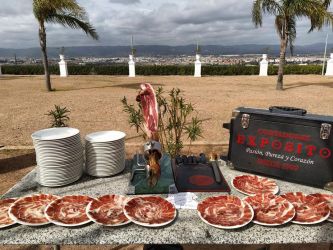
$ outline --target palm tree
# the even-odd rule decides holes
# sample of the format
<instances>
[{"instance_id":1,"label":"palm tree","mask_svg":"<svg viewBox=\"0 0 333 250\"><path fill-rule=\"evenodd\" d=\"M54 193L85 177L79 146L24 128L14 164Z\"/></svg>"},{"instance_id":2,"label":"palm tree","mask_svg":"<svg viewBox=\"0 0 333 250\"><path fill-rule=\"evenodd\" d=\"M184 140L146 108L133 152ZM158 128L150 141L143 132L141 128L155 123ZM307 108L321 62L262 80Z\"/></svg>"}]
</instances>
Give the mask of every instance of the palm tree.
<instances>
[{"instance_id":1,"label":"palm tree","mask_svg":"<svg viewBox=\"0 0 333 250\"><path fill-rule=\"evenodd\" d=\"M87 21L88 19L85 10L80 6L78 4L76 0L33 0L33 13L39 24L39 37L41 50L42 52L45 75L46 86L48 91L52 90L51 86L50 75L48 65L48 61L46 47L46 32L45 23L56 23L75 29L82 29L85 33L97 41L98 35L96 31L91 24Z\"/></svg>"},{"instance_id":2,"label":"palm tree","mask_svg":"<svg viewBox=\"0 0 333 250\"><path fill-rule=\"evenodd\" d=\"M304 18L310 19L311 23L309 31L310 32L316 29L319 30L325 25L333 25L333 14L327 10L331 3L331 0L255 0L253 4L252 13L252 20L257 28L262 25L263 14L275 15L275 27L280 38L280 59L278 73L278 77L276 89L279 90L283 90L283 70L285 62L286 50L289 45L292 54L293 52L293 47L296 36L296 23L297 19Z\"/></svg>"}]
</instances>

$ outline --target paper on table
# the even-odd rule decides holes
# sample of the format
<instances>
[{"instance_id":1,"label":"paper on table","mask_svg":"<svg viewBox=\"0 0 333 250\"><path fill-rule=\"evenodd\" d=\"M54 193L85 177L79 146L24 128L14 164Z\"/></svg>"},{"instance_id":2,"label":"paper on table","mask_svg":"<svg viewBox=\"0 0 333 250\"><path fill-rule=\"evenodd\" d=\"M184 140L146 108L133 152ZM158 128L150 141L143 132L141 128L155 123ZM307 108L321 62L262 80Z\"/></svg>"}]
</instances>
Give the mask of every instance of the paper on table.
<instances>
[{"instance_id":1,"label":"paper on table","mask_svg":"<svg viewBox=\"0 0 333 250\"><path fill-rule=\"evenodd\" d=\"M174 204L177 209L196 209L197 207L198 202L195 200L199 197L193 193L187 192L185 193L169 194L167 200L172 203Z\"/></svg>"}]
</instances>

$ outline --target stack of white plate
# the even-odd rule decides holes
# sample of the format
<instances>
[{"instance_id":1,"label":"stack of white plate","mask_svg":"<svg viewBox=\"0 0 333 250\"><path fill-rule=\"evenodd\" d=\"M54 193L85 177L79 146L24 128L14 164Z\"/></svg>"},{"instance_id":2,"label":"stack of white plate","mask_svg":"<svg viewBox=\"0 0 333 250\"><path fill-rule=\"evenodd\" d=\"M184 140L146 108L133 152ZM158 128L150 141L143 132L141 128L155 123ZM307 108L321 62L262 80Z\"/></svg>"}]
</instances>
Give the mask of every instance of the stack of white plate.
<instances>
[{"instance_id":1,"label":"stack of white plate","mask_svg":"<svg viewBox=\"0 0 333 250\"><path fill-rule=\"evenodd\" d=\"M126 134L122 132L118 131L102 131L100 132L92 133L86 136L85 139L86 172L92 176L103 177L114 175L119 173L123 171L125 167L125 138Z\"/></svg>"},{"instance_id":2,"label":"stack of white plate","mask_svg":"<svg viewBox=\"0 0 333 250\"><path fill-rule=\"evenodd\" d=\"M70 128L51 128L38 131L32 134L33 143L36 151L37 169L37 180L41 185L51 187L61 186L69 184L77 180L81 177L83 170L84 157L80 134L78 129Z\"/></svg>"}]
</instances>

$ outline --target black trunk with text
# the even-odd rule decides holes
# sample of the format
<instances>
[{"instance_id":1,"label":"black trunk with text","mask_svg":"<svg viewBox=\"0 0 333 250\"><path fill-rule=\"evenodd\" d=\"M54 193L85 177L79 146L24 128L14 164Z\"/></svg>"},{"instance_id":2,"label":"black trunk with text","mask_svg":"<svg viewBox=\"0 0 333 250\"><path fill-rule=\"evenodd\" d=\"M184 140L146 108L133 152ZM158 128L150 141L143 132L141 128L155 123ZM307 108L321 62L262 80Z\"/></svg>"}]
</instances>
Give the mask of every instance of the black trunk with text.
<instances>
[{"instance_id":1,"label":"black trunk with text","mask_svg":"<svg viewBox=\"0 0 333 250\"><path fill-rule=\"evenodd\" d=\"M230 134L229 159L236 169L268 175L295 182L323 188L327 184L333 181L333 136L330 135L333 122L333 117L306 114L305 110L300 110L288 108L273 108L267 110L244 108L237 108L236 114L231 123Z\"/></svg>"}]
</instances>

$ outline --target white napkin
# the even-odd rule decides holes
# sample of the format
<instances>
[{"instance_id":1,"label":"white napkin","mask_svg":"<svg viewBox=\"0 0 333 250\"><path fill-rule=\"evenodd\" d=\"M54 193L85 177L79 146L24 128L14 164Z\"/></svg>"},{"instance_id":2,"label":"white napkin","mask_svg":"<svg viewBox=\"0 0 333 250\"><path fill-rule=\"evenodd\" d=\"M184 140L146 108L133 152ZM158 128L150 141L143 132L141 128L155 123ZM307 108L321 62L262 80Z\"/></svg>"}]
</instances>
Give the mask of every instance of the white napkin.
<instances>
[{"instance_id":1,"label":"white napkin","mask_svg":"<svg viewBox=\"0 0 333 250\"><path fill-rule=\"evenodd\" d=\"M187 192L185 193L183 193L169 194L167 200L173 204L178 209L196 209L197 207L198 202L195 200L199 197L193 193Z\"/></svg>"}]
</instances>

